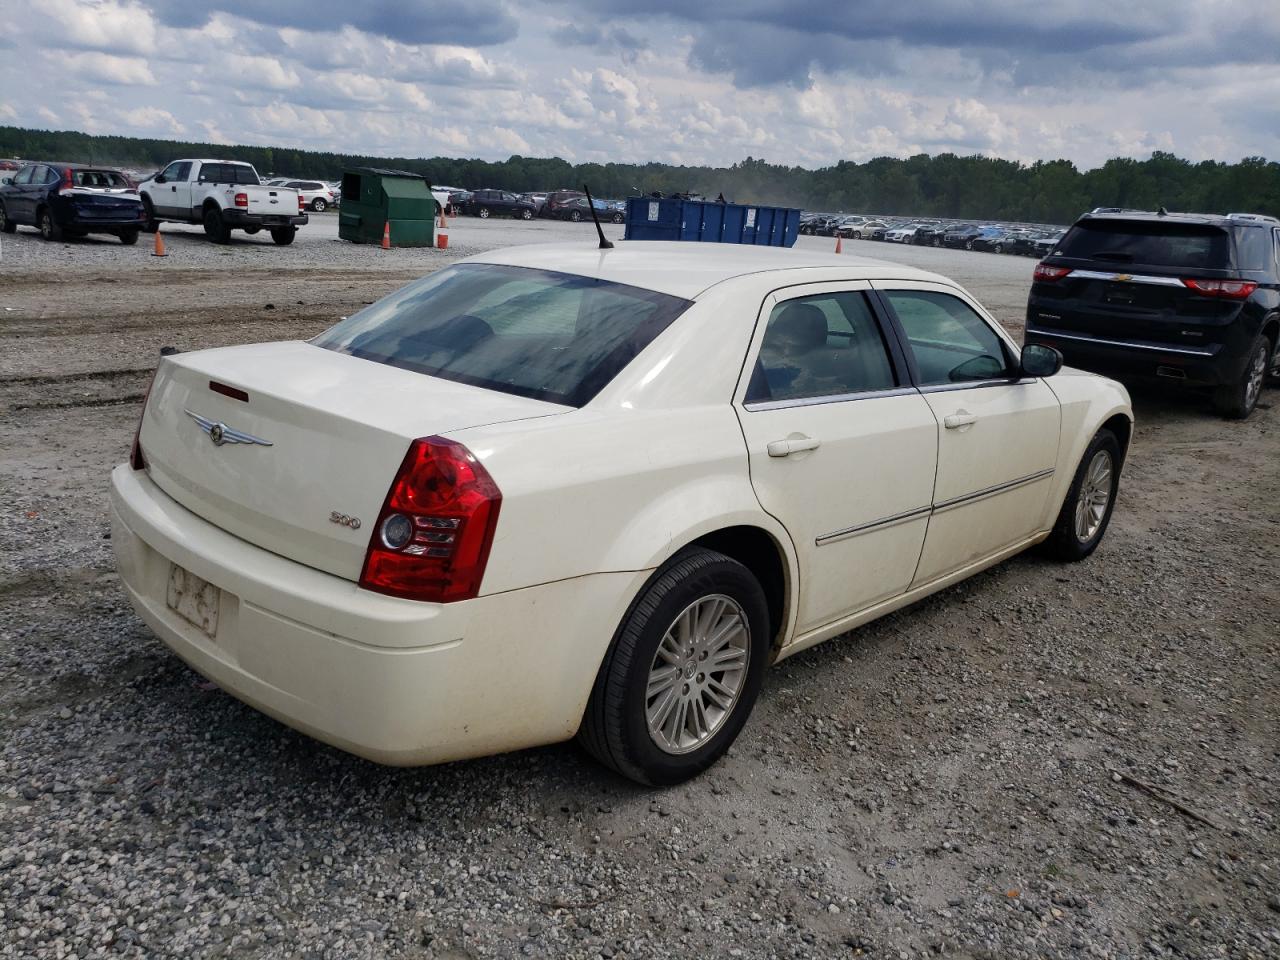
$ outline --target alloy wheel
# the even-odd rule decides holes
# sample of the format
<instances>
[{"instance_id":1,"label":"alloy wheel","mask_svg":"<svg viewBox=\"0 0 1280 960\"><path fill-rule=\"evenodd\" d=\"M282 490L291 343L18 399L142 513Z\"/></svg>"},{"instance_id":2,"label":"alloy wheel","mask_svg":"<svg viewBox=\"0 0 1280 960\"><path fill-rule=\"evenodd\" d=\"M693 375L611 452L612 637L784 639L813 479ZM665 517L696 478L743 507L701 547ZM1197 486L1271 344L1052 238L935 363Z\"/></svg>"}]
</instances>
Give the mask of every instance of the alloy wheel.
<instances>
[{"instance_id":1,"label":"alloy wheel","mask_svg":"<svg viewBox=\"0 0 1280 960\"><path fill-rule=\"evenodd\" d=\"M1074 528L1077 539L1082 543L1086 543L1094 537L1103 524L1112 496L1114 468L1111 453L1105 449L1097 451L1089 464L1081 483L1075 507Z\"/></svg>"},{"instance_id":2,"label":"alloy wheel","mask_svg":"<svg viewBox=\"0 0 1280 960\"><path fill-rule=\"evenodd\" d=\"M1251 409L1256 403L1261 392L1267 373L1267 358L1268 352L1266 342L1260 344L1251 361L1246 388L1245 403L1246 409Z\"/></svg>"},{"instance_id":3,"label":"alloy wheel","mask_svg":"<svg viewBox=\"0 0 1280 960\"><path fill-rule=\"evenodd\" d=\"M667 754L684 754L700 748L713 737L733 711L746 682L751 649L750 624L742 607L728 595L714 594L700 598L685 608L664 633L650 668L645 699L647 728L654 745Z\"/></svg>"}]
</instances>

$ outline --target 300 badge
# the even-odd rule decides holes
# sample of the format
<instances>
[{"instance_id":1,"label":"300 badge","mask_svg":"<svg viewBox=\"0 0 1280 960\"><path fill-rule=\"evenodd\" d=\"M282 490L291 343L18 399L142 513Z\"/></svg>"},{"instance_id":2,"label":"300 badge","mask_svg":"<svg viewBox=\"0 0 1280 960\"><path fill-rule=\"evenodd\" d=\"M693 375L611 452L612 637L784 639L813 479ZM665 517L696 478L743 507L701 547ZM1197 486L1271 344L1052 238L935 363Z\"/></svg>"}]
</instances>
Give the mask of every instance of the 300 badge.
<instances>
[{"instance_id":1,"label":"300 badge","mask_svg":"<svg viewBox=\"0 0 1280 960\"><path fill-rule=\"evenodd\" d=\"M361 521L358 517L354 517L343 514L333 510L329 516L329 521L333 523L348 527L354 530L361 528Z\"/></svg>"}]
</instances>

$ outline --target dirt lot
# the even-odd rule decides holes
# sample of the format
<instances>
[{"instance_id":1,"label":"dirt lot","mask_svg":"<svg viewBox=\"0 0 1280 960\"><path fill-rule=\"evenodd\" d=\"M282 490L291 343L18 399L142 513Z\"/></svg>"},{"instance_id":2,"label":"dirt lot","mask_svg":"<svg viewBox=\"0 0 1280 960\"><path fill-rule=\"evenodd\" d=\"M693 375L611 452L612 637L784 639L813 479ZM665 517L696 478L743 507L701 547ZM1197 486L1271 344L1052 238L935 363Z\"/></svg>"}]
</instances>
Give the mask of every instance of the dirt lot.
<instances>
[{"instance_id":1,"label":"dirt lot","mask_svg":"<svg viewBox=\"0 0 1280 960\"><path fill-rule=\"evenodd\" d=\"M261 716L190 673L133 616L114 577L105 510L107 471L126 455L146 377L162 344L183 348L308 336L454 255L501 244L589 235L589 226L455 221L452 253L358 249L335 242L327 220L303 231L290 249L243 241L226 251L175 230L165 261L109 242L44 245L28 230L2 241L0 301L0 957L853 957L1280 957L1280 580L1280 390L1246 423L1221 422L1193 396L1136 390L1138 425L1110 535L1091 561L1067 568L1027 554L871 626L786 661L770 674L753 719L727 759L698 781L669 791L642 790L602 771L571 744L420 771L381 768L321 746ZM904 260L957 278L1016 330L1032 263L1015 257L860 243L845 250Z\"/></svg>"}]
</instances>

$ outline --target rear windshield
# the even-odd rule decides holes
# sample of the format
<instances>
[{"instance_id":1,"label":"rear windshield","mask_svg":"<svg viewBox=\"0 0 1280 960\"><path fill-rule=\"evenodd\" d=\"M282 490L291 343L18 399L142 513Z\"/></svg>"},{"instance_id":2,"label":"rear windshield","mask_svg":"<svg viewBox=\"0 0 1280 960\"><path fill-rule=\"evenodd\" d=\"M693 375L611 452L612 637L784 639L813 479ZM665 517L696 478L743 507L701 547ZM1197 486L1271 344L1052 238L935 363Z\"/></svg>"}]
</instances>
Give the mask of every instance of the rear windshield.
<instances>
[{"instance_id":1,"label":"rear windshield","mask_svg":"<svg viewBox=\"0 0 1280 960\"><path fill-rule=\"evenodd\" d=\"M103 171L78 169L70 171L74 186L118 189L129 187L129 183L123 175L117 172L107 170Z\"/></svg>"},{"instance_id":2,"label":"rear windshield","mask_svg":"<svg viewBox=\"0 0 1280 960\"><path fill-rule=\"evenodd\" d=\"M690 301L639 288L576 275L524 268L484 264L460 264L440 271L412 284L348 318L311 341L318 346L416 372L512 394L574 406L586 404L689 305Z\"/></svg>"},{"instance_id":3,"label":"rear windshield","mask_svg":"<svg viewBox=\"0 0 1280 960\"><path fill-rule=\"evenodd\" d=\"M1228 266L1229 238L1227 231L1209 225L1113 220L1097 220L1080 223L1071 228L1054 251L1057 256L1110 263L1195 268L1224 268Z\"/></svg>"},{"instance_id":4,"label":"rear windshield","mask_svg":"<svg viewBox=\"0 0 1280 960\"><path fill-rule=\"evenodd\" d=\"M259 180L254 170L251 166L240 164L203 164L200 170L199 179L206 182L259 185Z\"/></svg>"}]
</instances>

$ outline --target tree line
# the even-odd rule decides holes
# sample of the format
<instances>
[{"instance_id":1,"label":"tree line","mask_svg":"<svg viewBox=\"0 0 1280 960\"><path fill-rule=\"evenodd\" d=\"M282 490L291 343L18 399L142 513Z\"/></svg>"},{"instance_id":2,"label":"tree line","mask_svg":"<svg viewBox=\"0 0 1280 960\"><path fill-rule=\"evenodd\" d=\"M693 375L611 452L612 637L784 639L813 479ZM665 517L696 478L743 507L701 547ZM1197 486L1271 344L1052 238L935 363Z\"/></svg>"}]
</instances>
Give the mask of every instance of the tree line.
<instances>
[{"instance_id":1,"label":"tree line","mask_svg":"<svg viewBox=\"0 0 1280 960\"><path fill-rule=\"evenodd\" d=\"M596 197L615 199L637 194L693 192L712 197L722 193L731 201L821 210L1065 224L1096 205L1211 212L1251 212L1280 216L1280 163L1252 156L1235 163L1204 161L1195 163L1166 152L1155 152L1147 159L1115 158L1084 172L1065 159L1026 163L982 156L918 155L905 159L882 157L861 163L846 160L818 169L780 165L751 157L727 167L599 163L572 164L563 159L513 156L504 161L452 158L386 158L268 146L241 146L39 130L0 126L0 156L111 164L139 169L159 168L176 158L208 156L232 158L252 163L261 174L335 180L351 167L368 166L401 169L422 175L435 184L472 189L490 187L520 192L589 186Z\"/></svg>"}]
</instances>

